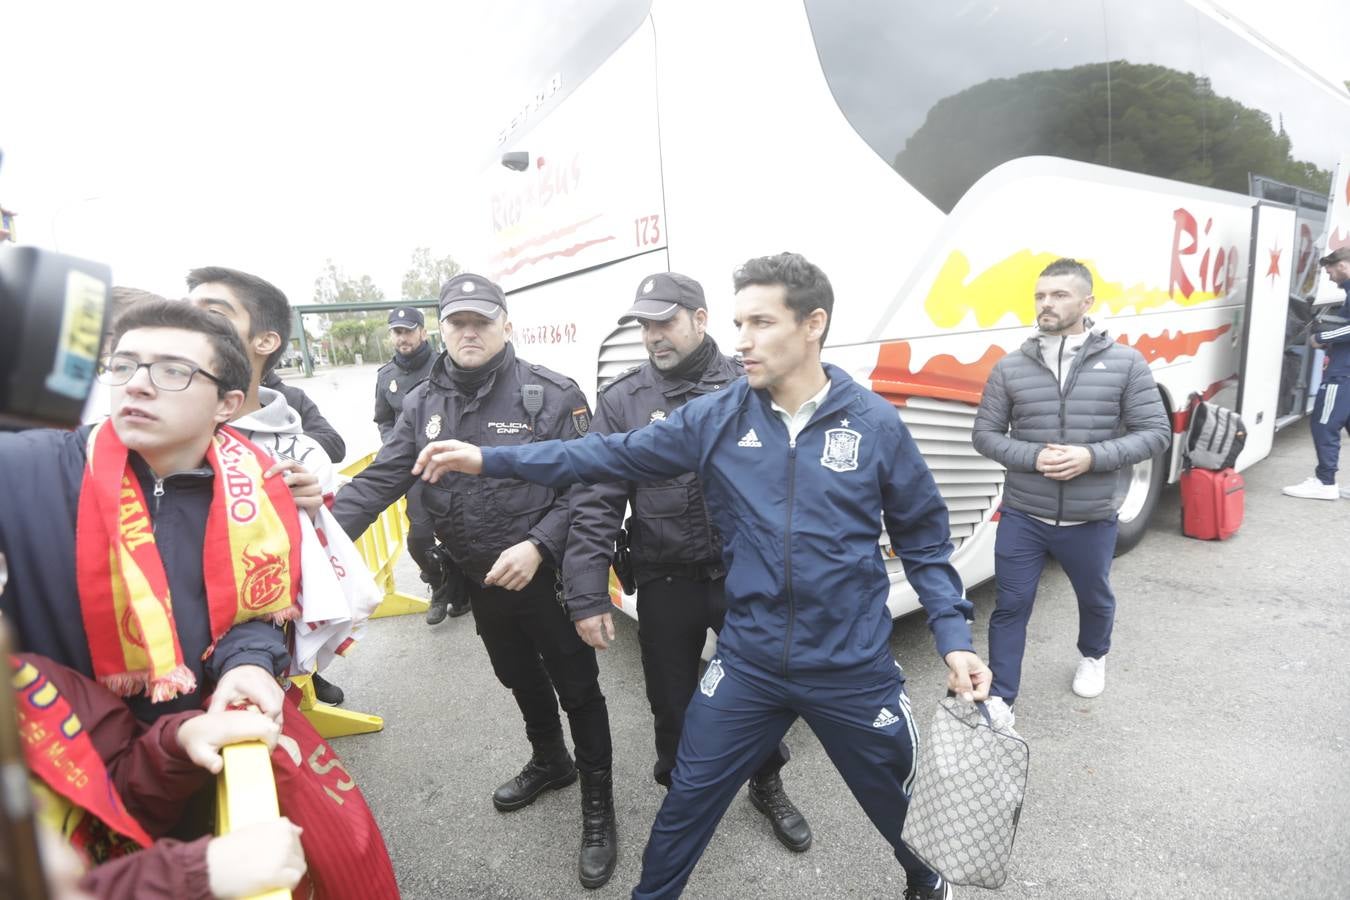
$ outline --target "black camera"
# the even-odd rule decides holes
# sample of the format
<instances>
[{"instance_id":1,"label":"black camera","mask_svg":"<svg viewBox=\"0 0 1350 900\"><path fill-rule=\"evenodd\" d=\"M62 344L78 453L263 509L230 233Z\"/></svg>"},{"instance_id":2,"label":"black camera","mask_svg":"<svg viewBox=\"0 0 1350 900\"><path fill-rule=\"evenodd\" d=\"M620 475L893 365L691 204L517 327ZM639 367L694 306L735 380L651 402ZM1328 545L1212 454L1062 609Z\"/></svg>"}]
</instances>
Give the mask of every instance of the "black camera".
<instances>
[{"instance_id":1,"label":"black camera","mask_svg":"<svg viewBox=\"0 0 1350 900\"><path fill-rule=\"evenodd\" d=\"M33 247L0 246L0 429L12 430L29 427L71 427L79 424L97 368L109 304L111 274L109 266Z\"/></svg>"}]
</instances>

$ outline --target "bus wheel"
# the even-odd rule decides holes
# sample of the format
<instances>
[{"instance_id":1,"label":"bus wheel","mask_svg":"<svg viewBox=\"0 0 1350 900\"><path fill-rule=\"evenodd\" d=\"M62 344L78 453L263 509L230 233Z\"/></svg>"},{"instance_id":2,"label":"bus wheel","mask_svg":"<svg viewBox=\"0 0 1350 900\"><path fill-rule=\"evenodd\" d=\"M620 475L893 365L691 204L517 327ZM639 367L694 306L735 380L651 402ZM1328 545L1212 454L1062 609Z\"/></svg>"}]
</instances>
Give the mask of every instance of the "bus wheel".
<instances>
[{"instance_id":1,"label":"bus wheel","mask_svg":"<svg viewBox=\"0 0 1350 900\"><path fill-rule=\"evenodd\" d=\"M1125 498L1118 512L1118 532L1114 555L1120 556L1134 548L1143 537L1166 482L1167 470L1165 463L1168 454L1164 453L1136 465L1132 469Z\"/></svg>"}]
</instances>

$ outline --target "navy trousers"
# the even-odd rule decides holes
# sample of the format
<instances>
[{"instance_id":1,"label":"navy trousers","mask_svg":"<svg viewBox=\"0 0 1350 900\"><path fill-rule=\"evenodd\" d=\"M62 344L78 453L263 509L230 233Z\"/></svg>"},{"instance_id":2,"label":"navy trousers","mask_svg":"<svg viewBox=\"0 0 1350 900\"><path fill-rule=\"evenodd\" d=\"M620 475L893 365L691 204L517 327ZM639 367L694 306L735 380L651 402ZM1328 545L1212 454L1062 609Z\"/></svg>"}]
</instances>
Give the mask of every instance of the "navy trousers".
<instances>
[{"instance_id":1,"label":"navy trousers","mask_svg":"<svg viewBox=\"0 0 1350 900\"><path fill-rule=\"evenodd\" d=\"M653 768L654 780L666 787L670 787L687 706L696 692L702 653L708 628L720 633L725 615L724 579L698 580L676 576L667 576L650 581L639 587L637 594L639 641L647 695L653 715L657 758ZM788 747L780 742L754 774L766 779L780 770L790 758Z\"/></svg>"},{"instance_id":2,"label":"navy trousers","mask_svg":"<svg viewBox=\"0 0 1350 900\"><path fill-rule=\"evenodd\" d=\"M687 709L671 787L657 815L643 857L642 876L632 898L671 898L679 895L732 799L799 716L805 719L875 827L891 843L911 885L936 886L940 878L910 853L900 838L913 784L918 739L898 664L893 673L875 684L842 683L828 687L809 686L778 676L720 653L709 665Z\"/></svg>"},{"instance_id":3,"label":"navy trousers","mask_svg":"<svg viewBox=\"0 0 1350 900\"><path fill-rule=\"evenodd\" d=\"M1310 421L1310 426L1318 460L1315 475L1324 484L1335 484L1341 445L1341 430L1350 433L1350 378L1337 378L1321 383Z\"/></svg>"},{"instance_id":4,"label":"navy trousers","mask_svg":"<svg viewBox=\"0 0 1350 900\"><path fill-rule=\"evenodd\" d=\"M995 551L996 606L989 623L989 664L993 672L992 694L1011 704L1018 696L1027 629L1041 574L1048 558L1053 557L1061 564L1075 591L1079 609L1078 649L1083 656L1099 658L1109 651L1116 602L1108 580L1117 534L1116 518L1064 527L1046 523L1004 506L997 529Z\"/></svg>"}]
</instances>

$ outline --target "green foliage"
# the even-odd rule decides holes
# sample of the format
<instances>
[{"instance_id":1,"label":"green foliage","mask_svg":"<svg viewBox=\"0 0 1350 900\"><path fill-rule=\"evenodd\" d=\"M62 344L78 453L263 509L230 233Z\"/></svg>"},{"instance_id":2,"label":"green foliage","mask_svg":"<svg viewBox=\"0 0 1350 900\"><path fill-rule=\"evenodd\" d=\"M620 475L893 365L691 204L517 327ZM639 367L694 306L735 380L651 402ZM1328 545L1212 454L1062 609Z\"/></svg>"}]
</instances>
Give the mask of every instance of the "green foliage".
<instances>
[{"instance_id":1,"label":"green foliage","mask_svg":"<svg viewBox=\"0 0 1350 900\"><path fill-rule=\"evenodd\" d=\"M1023 156L1048 155L1104 165L1241 193L1249 192L1248 174L1261 175L1321 193L1329 192L1331 173L1292 157L1289 137L1265 113L1213 92L1208 79L1162 66L1117 62L1108 64L1104 63L1027 73L1009 79L991 79L939 101L896 158L894 168L939 206L948 212L975 181L1001 163Z\"/></svg>"},{"instance_id":2,"label":"green foliage","mask_svg":"<svg viewBox=\"0 0 1350 900\"><path fill-rule=\"evenodd\" d=\"M325 303L378 302L384 299L383 293L367 274L356 278L348 277L329 257L326 262L324 270L316 277L314 285L314 303Z\"/></svg>"},{"instance_id":3,"label":"green foliage","mask_svg":"<svg viewBox=\"0 0 1350 900\"><path fill-rule=\"evenodd\" d=\"M403 277L402 286L402 299L411 300L433 300L439 297L440 287L451 277L461 271L461 266L449 255L437 258L432 256L430 248L418 247L413 252L410 267Z\"/></svg>"}]
</instances>

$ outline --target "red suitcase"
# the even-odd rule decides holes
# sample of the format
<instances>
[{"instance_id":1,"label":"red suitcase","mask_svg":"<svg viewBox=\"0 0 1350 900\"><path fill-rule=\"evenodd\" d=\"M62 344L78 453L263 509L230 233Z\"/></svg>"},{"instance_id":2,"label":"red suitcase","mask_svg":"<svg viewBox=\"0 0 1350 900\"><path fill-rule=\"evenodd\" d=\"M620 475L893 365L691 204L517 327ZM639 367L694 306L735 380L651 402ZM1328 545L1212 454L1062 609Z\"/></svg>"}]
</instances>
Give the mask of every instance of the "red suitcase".
<instances>
[{"instance_id":1,"label":"red suitcase","mask_svg":"<svg viewBox=\"0 0 1350 900\"><path fill-rule=\"evenodd\" d=\"M1231 468L1218 471L1192 468L1181 474L1182 530L1186 536L1206 540L1224 540L1237 532L1243 520L1245 492L1245 482L1241 475Z\"/></svg>"}]
</instances>

